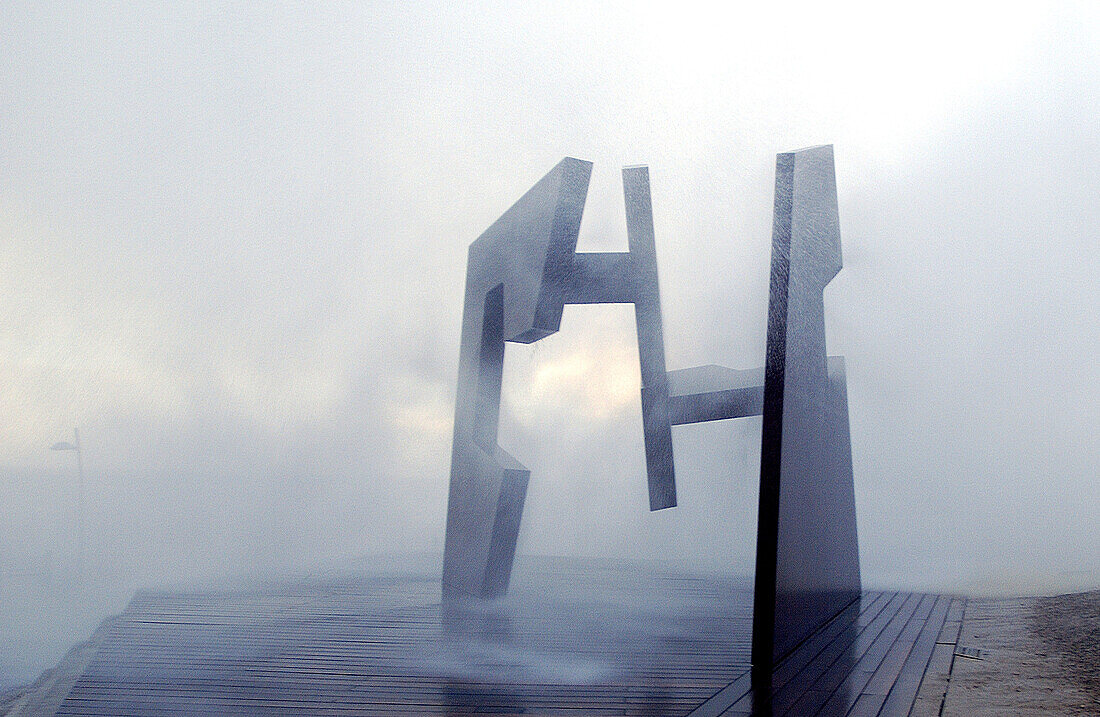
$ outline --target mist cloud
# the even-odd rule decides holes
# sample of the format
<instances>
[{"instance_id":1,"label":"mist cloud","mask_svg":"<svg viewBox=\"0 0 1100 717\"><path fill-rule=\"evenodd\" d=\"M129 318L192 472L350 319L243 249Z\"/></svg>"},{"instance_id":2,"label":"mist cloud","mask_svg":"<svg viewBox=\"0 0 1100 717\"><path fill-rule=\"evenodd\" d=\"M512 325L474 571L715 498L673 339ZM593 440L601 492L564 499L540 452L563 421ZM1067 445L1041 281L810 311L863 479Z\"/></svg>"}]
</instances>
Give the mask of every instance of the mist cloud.
<instances>
[{"instance_id":1,"label":"mist cloud","mask_svg":"<svg viewBox=\"0 0 1100 717\"><path fill-rule=\"evenodd\" d=\"M297 566L363 552L441 548L466 247L562 155L596 161L580 242L582 251L626 248L619 166L650 164L669 367L717 362L741 368L763 363L774 153L822 142L835 143L845 269L826 292L830 352L847 354L862 559L867 582L932 590L1046 590L1094 584L1100 569L1097 410L1098 137L1094 128L1100 18L1090 4L988 9L947 21L933 8L918 18L876 10L722 13L701 6L565 5L550 9L257 6L149 5L82 12L41 4L11 9L0 27L8 61L0 71L0 307L0 410L0 493L8 514L0 530L5 561L37 561L63 543L72 468L45 448L79 425L87 447L92 552L104 569L157 575ZM520 551L654 557L747 571L753 554L759 421L676 429L681 508L647 513L633 320L626 307L569 307L560 334L531 346L509 346L501 443L533 470Z\"/></svg>"}]
</instances>

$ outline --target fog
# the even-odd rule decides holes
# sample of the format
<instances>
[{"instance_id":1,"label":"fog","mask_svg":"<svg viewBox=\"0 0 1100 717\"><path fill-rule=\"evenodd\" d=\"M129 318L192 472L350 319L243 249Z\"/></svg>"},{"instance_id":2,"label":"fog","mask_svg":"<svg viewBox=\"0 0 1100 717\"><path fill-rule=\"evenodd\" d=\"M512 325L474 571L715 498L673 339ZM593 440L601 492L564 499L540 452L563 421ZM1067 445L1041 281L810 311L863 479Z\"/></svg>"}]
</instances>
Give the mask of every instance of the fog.
<instances>
[{"instance_id":1,"label":"fog","mask_svg":"<svg viewBox=\"0 0 1100 717\"><path fill-rule=\"evenodd\" d=\"M579 250L626 250L620 167L644 162L650 169L669 369L714 362L744 369L763 364L775 153L814 144L834 143L845 268L825 292L830 353L846 355L862 568L867 586L991 594L1067 591L1100 584L1099 292L1098 288L1100 9L1087 3L967 6L729 9L706 6L560 3L541 8L445 4L128 6L31 3L6 7L0 25L0 378L0 588L11 626L36 610L10 607L69 583L76 557L75 455L47 449L81 428L86 486L84 568L113 610L139 585L307 572L374 554L442 551L466 247L563 155L595 161ZM567 307L559 335L507 350L500 444L533 470L518 552L653 560L740 574L752 572L760 419L675 429L680 508L648 513L633 316L629 306Z\"/></svg>"}]
</instances>

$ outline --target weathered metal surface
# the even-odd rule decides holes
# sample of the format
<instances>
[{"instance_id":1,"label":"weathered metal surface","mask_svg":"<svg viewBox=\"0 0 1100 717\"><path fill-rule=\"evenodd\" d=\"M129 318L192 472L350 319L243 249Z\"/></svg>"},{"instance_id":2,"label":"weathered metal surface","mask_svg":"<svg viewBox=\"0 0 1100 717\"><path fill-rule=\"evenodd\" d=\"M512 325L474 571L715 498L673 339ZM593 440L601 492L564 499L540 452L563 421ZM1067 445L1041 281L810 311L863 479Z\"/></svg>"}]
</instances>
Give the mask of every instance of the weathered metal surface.
<instances>
[{"instance_id":1,"label":"weathered metal surface","mask_svg":"<svg viewBox=\"0 0 1100 717\"><path fill-rule=\"evenodd\" d=\"M759 684L766 684L773 664L859 596L861 586L843 360L826 357L823 291L842 266L832 146L824 146L778 155L777 162L769 312L764 395L754 617L754 676Z\"/></svg>"},{"instance_id":2,"label":"weathered metal surface","mask_svg":"<svg viewBox=\"0 0 1100 717\"><path fill-rule=\"evenodd\" d=\"M561 316L561 293L578 232L592 164L566 158L521 198L470 246L463 317L444 558L443 594L487 597L500 594L507 589L529 471L497 445L500 399L505 340L529 343L557 331Z\"/></svg>"},{"instance_id":3,"label":"weathered metal surface","mask_svg":"<svg viewBox=\"0 0 1100 717\"><path fill-rule=\"evenodd\" d=\"M642 408L650 505L651 511L676 506L676 498L663 337L648 172L644 166L623 169L629 253L575 253L575 249L591 168L590 162L567 158L535 185L471 245L468 259L442 586L446 597L497 597L507 590L530 471L497 445L501 384L505 341L531 343L558 331L565 303L634 303L643 388Z\"/></svg>"},{"instance_id":4,"label":"weathered metal surface","mask_svg":"<svg viewBox=\"0 0 1100 717\"><path fill-rule=\"evenodd\" d=\"M844 361L826 355L823 290L842 266L832 147L824 146L778 155L767 346L764 370L740 371L714 366L666 372L648 172L644 167L626 167L623 176L630 252L576 255L575 248L591 165L566 158L471 245L463 329L443 581L445 597L496 597L507 590L529 472L496 445L504 340L532 342L557 331L565 303L630 302L635 306L642 380L641 396L651 510L676 505L671 426L763 414L761 477L754 607L754 681L766 688L774 664L855 600L861 590Z\"/></svg>"}]
</instances>

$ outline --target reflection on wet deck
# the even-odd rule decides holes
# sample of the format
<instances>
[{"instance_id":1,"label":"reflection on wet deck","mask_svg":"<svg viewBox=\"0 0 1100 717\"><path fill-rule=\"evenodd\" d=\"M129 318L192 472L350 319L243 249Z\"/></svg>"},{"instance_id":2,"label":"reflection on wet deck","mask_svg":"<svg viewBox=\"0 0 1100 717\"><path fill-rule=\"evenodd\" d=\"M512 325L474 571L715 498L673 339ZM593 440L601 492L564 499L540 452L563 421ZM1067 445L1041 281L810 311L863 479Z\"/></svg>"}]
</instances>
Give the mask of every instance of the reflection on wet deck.
<instances>
[{"instance_id":1,"label":"reflection on wet deck","mask_svg":"<svg viewBox=\"0 0 1100 717\"><path fill-rule=\"evenodd\" d=\"M754 709L747 676L751 627L751 585L744 580L686 575L627 566L544 562L516 574L510 596L501 602L442 610L438 574L382 575L245 590L185 593L140 593L121 616L105 622L93 639L94 654L80 668L56 713L73 715L286 714L743 714ZM957 618L962 603L945 597L887 593L870 593L806 643L776 670L771 700L757 699L757 712L794 713L908 714L942 627Z\"/></svg>"}]
</instances>

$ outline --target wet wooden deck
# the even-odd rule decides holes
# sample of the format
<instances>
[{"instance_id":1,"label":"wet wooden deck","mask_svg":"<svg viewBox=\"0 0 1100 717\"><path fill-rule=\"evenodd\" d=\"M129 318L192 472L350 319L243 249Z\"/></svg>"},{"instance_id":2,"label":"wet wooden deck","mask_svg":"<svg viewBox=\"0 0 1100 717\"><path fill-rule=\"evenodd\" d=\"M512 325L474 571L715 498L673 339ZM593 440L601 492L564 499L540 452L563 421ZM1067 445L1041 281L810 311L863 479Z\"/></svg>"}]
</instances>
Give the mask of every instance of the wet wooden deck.
<instances>
[{"instance_id":1,"label":"wet wooden deck","mask_svg":"<svg viewBox=\"0 0 1100 717\"><path fill-rule=\"evenodd\" d=\"M940 595L878 592L870 592L804 643L774 671L772 690L765 694L753 694L746 674L691 713L695 717L707 715L856 715L863 717L921 714L929 705L918 703L918 692L929 673L937 676L951 668L966 599ZM928 700L935 700L936 690L924 690ZM937 694L942 705L943 693Z\"/></svg>"},{"instance_id":2,"label":"wet wooden deck","mask_svg":"<svg viewBox=\"0 0 1100 717\"><path fill-rule=\"evenodd\" d=\"M737 715L758 714L909 715L927 671L953 655L964 602L947 596L869 592L778 666L770 695L752 695L748 683L751 593L743 581L622 570L541 570L526 582L519 578L506 602L455 611L441 609L437 576L382 576L248 590L138 594L123 614L105 622L94 637L33 694L21 714L103 715L266 714L476 714Z\"/></svg>"}]
</instances>

